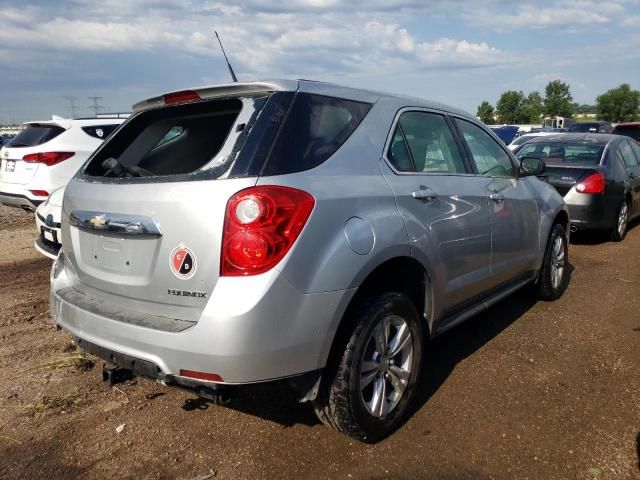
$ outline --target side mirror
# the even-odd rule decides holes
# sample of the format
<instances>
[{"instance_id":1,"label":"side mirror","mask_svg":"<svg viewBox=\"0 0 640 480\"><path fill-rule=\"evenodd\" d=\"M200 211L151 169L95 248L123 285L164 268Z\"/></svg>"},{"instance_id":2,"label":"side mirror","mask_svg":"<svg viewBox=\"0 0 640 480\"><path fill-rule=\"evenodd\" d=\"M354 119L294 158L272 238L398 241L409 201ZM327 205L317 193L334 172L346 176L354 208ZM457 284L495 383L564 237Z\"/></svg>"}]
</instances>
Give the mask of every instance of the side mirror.
<instances>
[{"instance_id":1,"label":"side mirror","mask_svg":"<svg viewBox=\"0 0 640 480\"><path fill-rule=\"evenodd\" d=\"M523 176L537 176L542 175L545 171L545 164L543 160L539 157L529 156L524 157L520 158L520 171Z\"/></svg>"}]
</instances>

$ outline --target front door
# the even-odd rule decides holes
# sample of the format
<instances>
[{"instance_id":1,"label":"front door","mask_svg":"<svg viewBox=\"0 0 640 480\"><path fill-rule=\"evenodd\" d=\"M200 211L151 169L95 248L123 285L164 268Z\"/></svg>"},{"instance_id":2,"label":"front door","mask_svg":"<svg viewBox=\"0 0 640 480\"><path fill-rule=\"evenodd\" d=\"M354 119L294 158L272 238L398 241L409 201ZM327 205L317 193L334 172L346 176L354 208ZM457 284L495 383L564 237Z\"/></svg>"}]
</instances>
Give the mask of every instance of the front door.
<instances>
[{"instance_id":1,"label":"front door","mask_svg":"<svg viewBox=\"0 0 640 480\"><path fill-rule=\"evenodd\" d=\"M434 297L436 314L451 310L456 306L481 294L487 289L490 281L490 255L491 247L490 212L488 207L487 192L475 176L471 174L445 116L435 112L409 110L401 113L395 126L393 137L381 165L382 172L395 194L399 211L403 217L412 247L412 254L429 267Z\"/></svg>"},{"instance_id":2,"label":"front door","mask_svg":"<svg viewBox=\"0 0 640 480\"><path fill-rule=\"evenodd\" d=\"M457 118L455 122L466 145L478 178L482 181L489 198L489 209L491 213L492 247L491 269L494 280L498 285L517 279L535 270L540 247L539 230L539 209L527 182L537 181L531 177L518 178L516 167L510 156L500 144L481 127L469 121Z\"/></svg>"}]
</instances>

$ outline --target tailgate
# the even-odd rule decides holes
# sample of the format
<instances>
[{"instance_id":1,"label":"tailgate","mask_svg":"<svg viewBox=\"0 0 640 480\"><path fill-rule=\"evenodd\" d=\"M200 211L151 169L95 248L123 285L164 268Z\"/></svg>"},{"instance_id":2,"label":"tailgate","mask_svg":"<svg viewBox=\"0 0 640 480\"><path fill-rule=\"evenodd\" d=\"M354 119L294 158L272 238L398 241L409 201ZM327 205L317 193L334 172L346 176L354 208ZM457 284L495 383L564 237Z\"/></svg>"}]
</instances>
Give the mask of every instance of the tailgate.
<instances>
[{"instance_id":1,"label":"tailgate","mask_svg":"<svg viewBox=\"0 0 640 480\"><path fill-rule=\"evenodd\" d=\"M79 281L77 288L101 301L114 302L116 306L155 315L192 320L197 320L218 280L222 231L227 200L236 191L256 184L256 177L243 179L139 184L100 184L72 180L65 192L63 211L62 240L64 251Z\"/></svg>"}]
</instances>

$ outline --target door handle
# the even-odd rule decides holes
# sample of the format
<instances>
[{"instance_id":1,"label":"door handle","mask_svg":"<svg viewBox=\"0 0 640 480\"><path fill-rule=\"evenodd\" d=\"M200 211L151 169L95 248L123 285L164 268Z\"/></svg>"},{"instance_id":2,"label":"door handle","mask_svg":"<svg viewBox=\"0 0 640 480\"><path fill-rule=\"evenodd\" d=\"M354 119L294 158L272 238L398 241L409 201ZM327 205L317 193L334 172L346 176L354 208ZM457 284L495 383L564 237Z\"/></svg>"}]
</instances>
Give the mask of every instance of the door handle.
<instances>
[{"instance_id":1,"label":"door handle","mask_svg":"<svg viewBox=\"0 0 640 480\"><path fill-rule=\"evenodd\" d=\"M504 200L504 196L500 193L494 192L489 195L489 197L492 201L497 202L501 202Z\"/></svg>"},{"instance_id":2,"label":"door handle","mask_svg":"<svg viewBox=\"0 0 640 480\"><path fill-rule=\"evenodd\" d=\"M431 201L435 200L437 198L437 194L432 190L428 188L424 187L412 192L411 195L414 199L422 200Z\"/></svg>"}]
</instances>

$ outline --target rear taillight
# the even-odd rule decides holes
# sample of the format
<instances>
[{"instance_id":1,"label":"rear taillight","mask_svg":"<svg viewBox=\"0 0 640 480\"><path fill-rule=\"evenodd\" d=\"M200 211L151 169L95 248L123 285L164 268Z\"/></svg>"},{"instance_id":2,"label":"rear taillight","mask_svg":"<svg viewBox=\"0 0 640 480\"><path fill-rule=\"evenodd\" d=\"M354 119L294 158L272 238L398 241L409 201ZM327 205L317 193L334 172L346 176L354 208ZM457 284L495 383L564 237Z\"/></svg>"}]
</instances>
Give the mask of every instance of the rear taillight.
<instances>
[{"instance_id":1,"label":"rear taillight","mask_svg":"<svg viewBox=\"0 0 640 480\"><path fill-rule=\"evenodd\" d=\"M35 196L46 197L50 196L48 195L50 194L46 191L42 190L29 190L30 193Z\"/></svg>"},{"instance_id":2,"label":"rear taillight","mask_svg":"<svg viewBox=\"0 0 640 480\"><path fill-rule=\"evenodd\" d=\"M575 187L576 191L580 193L599 194L603 194L605 189L605 178L603 173L598 172L589 176L583 180L578 183Z\"/></svg>"},{"instance_id":3,"label":"rear taillight","mask_svg":"<svg viewBox=\"0 0 640 480\"><path fill-rule=\"evenodd\" d=\"M22 160L28 163L39 163L44 164L48 166L52 166L68 159L75 155L75 152L39 152L41 153L28 154L24 156Z\"/></svg>"},{"instance_id":4,"label":"rear taillight","mask_svg":"<svg viewBox=\"0 0 640 480\"><path fill-rule=\"evenodd\" d=\"M167 94L163 96L164 101L165 105L175 104L201 100L200 96L197 92L190 90L186 90L184 91L176 92Z\"/></svg>"},{"instance_id":5,"label":"rear taillight","mask_svg":"<svg viewBox=\"0 0 640 480\"><path fill-rule=\"evenodd\" d=\"M242 276L259 274L269 270L283 258L296 240L306 223L316 202L311 195L301 190L280 186L260 186L249 188L239 192L232 197L227 204L222 242L221 276Z\"/></svg>"}]
</instances>

